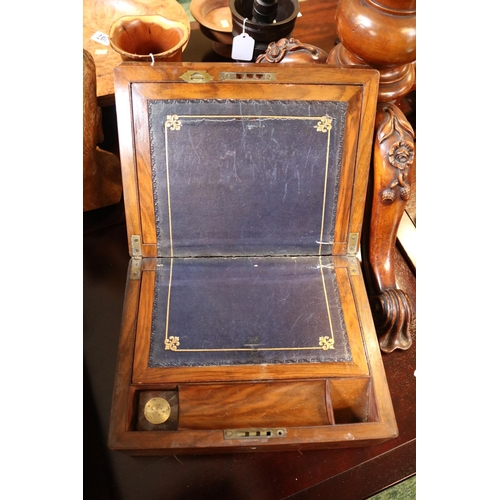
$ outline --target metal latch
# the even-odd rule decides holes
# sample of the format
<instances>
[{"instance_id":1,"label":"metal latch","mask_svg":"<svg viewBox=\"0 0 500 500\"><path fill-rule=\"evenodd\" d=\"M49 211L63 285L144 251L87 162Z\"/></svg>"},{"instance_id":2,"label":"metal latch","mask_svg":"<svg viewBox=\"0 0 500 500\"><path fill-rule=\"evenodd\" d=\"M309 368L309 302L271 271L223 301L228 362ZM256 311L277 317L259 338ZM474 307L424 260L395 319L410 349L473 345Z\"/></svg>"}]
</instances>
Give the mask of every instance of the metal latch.
<instances>
[{"instance_id":1,"label":"metal latch","mask_svg":"<svg viewBox=\"0 0 500 500\"><path fill-rule=\"evenodd\" d=\"M224 430L224 439L258 439L277 438L281 438L286 437L286 428L249 428L247 429L232 429Z\"/></svg>"}]
</instances>

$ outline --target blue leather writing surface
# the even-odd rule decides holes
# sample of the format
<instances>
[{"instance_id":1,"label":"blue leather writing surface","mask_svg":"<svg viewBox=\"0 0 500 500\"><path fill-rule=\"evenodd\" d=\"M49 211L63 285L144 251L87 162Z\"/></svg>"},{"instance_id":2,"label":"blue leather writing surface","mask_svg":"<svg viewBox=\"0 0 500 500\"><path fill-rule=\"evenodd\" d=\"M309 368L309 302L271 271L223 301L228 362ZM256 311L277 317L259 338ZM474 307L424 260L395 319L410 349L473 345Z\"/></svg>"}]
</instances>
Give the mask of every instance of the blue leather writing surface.
<instances>
[{"instance_id":1,"label":"blue leather writing surface","mask_svg":"<svg viewBox=\"0 0 500 500\"><path fill-rule=\"evenodd\" d=\"M282 255L330 254L335 220L346 107L346 103L310 101L156 100L149 101L150 132L155 209L157 228L158 253L159 257Z\"/></svg>"},{"instance_id":2,"label":"blue leather writing surface","mask_svg":"<svg viewBox=\"0 0 500 500\"><path fill-rule=\"evenodd\" d=\"M149 367L233 365L238 364L342 362L352 360L331 256L338 194L346 108L346 103L313 101L203 100L154 100L148 102L149 112L153 183L159 261L155 290Z\"/></svg>"},{"instance_id":3,"label":"blue leather writing surface","mask_svg":"<svg viewBox=\"0 0 500 500\"><path fill-rule=\"evenodd\" d=\"M153 321L149 367L230 365L239 364L340 362L352 360L342 312L335 274L331 257L292 257L175 258L161 260L157 272L153 312Z\"/></svg>"}]
</instances>

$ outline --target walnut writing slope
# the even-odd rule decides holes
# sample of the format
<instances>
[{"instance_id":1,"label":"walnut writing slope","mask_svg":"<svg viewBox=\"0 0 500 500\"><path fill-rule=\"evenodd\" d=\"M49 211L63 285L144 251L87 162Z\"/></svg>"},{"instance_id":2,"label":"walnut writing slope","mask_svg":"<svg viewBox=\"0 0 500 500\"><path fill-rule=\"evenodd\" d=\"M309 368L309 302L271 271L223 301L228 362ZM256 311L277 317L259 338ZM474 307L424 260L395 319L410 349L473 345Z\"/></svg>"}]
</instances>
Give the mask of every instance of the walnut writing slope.
<instances>
[{"instance_id":1,"label":"walnut writing slope","mask_svg":"<svg viewBox=\"0 0 500 500\"><path fill-rule=\"evenodd\" d=\"M128 277L109 432L109 447L133 454L199 453L232 451L301 449L367 445L396 437L397 428L359 262L357 258L367 185L379 76L374 70L340 70L327 66L214 63L176 64L123 63L114 71L124 195L131 258Z\"/></svg>"}]
</instances>

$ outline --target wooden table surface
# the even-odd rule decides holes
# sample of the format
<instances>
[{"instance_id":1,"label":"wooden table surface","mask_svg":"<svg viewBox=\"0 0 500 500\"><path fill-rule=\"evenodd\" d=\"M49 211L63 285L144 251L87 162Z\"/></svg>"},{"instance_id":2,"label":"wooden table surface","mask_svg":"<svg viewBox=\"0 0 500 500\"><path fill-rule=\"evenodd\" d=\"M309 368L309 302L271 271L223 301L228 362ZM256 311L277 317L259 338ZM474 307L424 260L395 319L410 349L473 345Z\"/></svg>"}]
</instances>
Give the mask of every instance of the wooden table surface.
<instances>
[{"instance_id":1,"label":"wooden table surface","mask_svg":"<svg viewBox=\"0 0 500 500\"><path fill-rule=\"evenodd\" d=\"M412 326L413 346L407 351L397 351L383 357L385 367L400 433L397 438L375 446L351 449L217 455L192 455L157 457L132 457L108 449L106 445L116 358L129 256L123 208L121 204L84 213L83 258L84 386L84 498L93 499L145 500L210 499L251 500L312 499L361 500L416 473L416 439L415 322ZM316 45L329 52L335 42L334 11L338 0L307 0L301 3L302 18L298 18L293 36L302 42ZM193 33L183 56L185 61L211 61L222 60L211 50L211 42L202 35L195 23L191 23ZM396 268L398 283L409 295L415 307L415 276L398 252ZM114 135L114 105L107 99L108 108L102 111L108 149L117 151L117 139Z\"/></svg>"}]
</instances>

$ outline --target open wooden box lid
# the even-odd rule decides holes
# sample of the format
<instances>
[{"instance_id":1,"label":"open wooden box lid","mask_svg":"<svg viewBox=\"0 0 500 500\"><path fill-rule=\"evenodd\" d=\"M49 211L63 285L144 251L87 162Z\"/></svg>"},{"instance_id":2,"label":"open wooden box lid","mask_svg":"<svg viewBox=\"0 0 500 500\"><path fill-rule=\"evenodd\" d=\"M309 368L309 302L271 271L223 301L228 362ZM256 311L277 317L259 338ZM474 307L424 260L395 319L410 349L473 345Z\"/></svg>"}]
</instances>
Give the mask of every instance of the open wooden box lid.
<instances>
[{"instance_id":1,"label":"open wooden box lid","mask_svg":"<svg viewBox=\"0 0 500 500\"><path fill-rule=\"evenodd\" d=\"M397 429L357 254L366 194L379 74L371 70L338 70L325 65L209 64L123 63L115 71L115 87L128 236L131 257L109 436L110 447L136 454L262 450L363 445L397 436Z\"/></svg>"}]
</instances>

